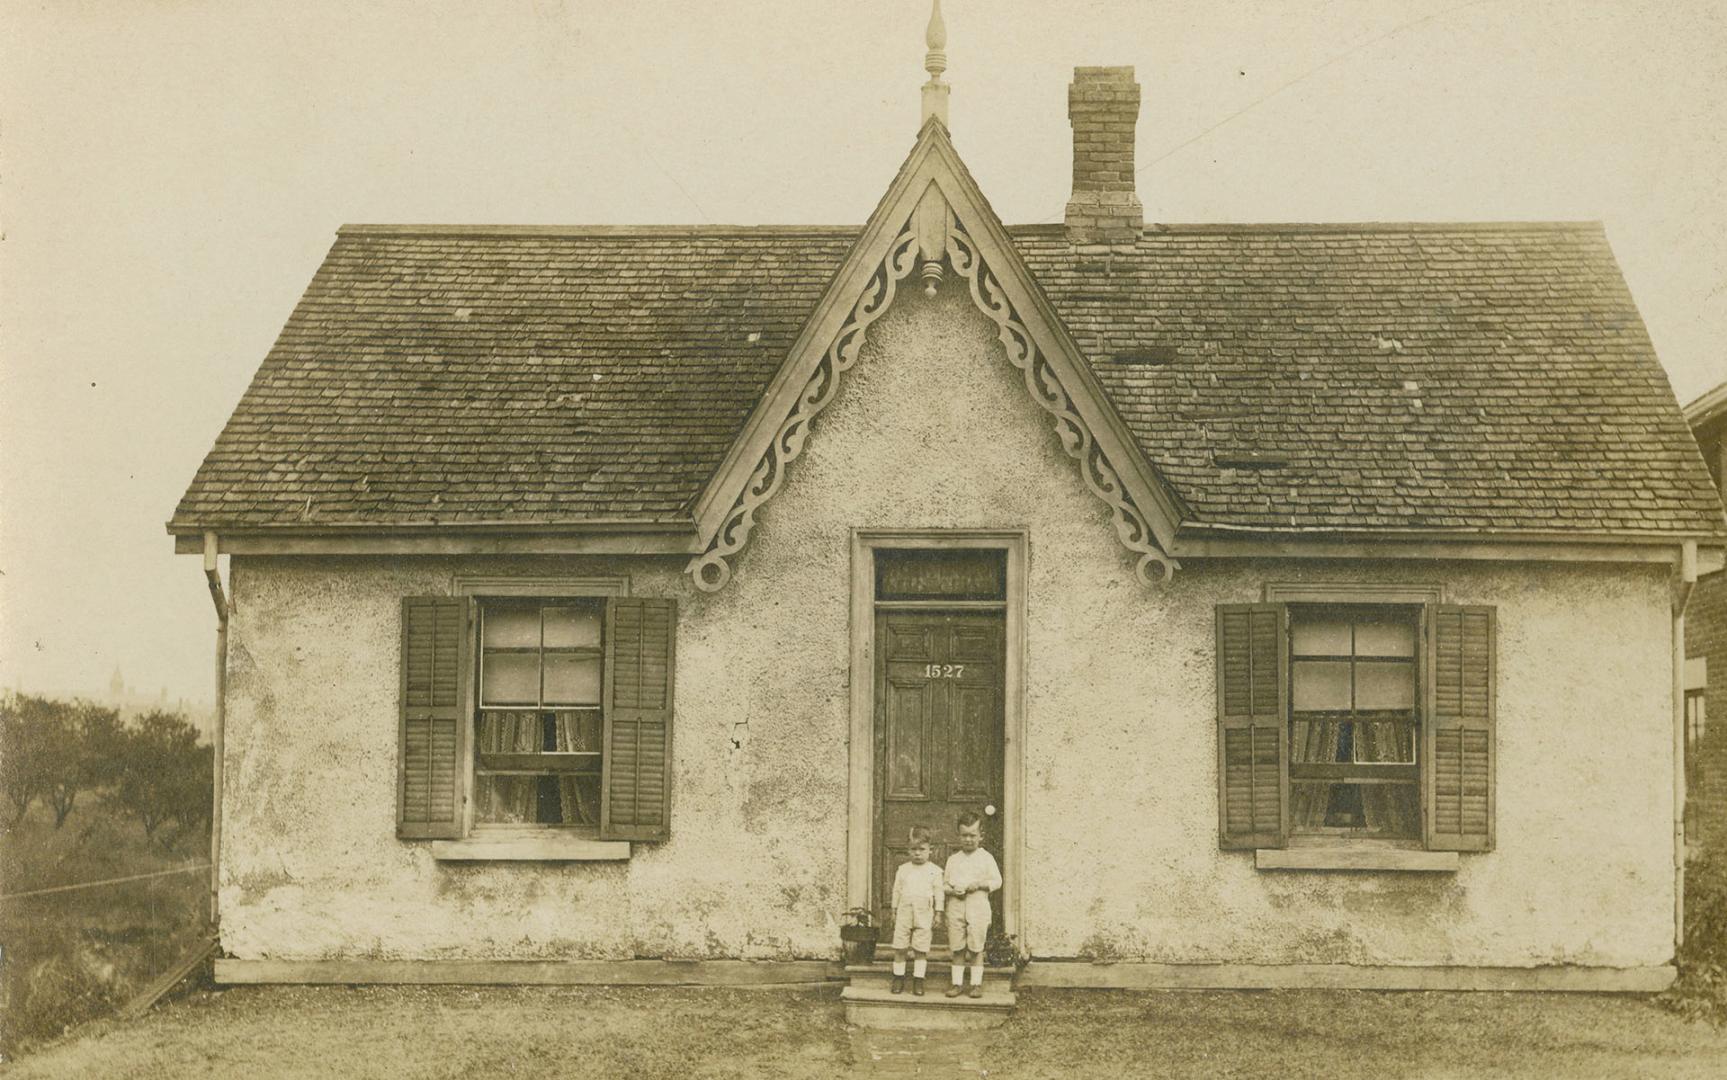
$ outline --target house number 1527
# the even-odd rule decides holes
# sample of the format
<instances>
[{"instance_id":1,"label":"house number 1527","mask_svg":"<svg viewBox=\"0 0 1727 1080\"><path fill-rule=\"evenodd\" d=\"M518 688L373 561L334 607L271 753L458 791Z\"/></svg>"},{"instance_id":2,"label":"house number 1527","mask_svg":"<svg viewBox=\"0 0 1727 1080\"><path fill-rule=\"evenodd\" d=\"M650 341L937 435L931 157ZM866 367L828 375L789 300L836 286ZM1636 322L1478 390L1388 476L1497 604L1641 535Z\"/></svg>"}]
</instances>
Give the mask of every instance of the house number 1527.
<instances>
[{"instance_id":1,"label":"house number 1527","mask_svg":"<svg viewBox=\"0 0 1727 1080\"><path fill-rule=\"evenodd\" d=\"M925 675L929 678L959 678L963 676L964 664L927 664L925 670Z\"/></svg>"}]
</instances>

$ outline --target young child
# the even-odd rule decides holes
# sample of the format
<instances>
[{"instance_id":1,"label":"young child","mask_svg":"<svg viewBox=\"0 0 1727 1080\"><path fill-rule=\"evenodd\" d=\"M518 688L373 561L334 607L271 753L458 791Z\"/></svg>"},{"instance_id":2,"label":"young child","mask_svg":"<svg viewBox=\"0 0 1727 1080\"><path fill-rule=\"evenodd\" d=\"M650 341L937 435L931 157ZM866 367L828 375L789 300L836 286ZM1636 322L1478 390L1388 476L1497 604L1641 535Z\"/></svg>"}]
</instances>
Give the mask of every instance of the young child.
<instances>
[{"instance_id":1,"label":"young child","mask_svg":"<svg viewBox=\"0 0 1727 1080\"><path fill-rule=\"evenodd\" d=\"M952 985L945 996L956 997L965 992L965 965L969 956L971 978L970 997L983 997L983 955L992 912L988 895L1002 886L1002 879L997 863L989 852L981 848L981 816L968 810L957 818L959 848L950 855L945 868L946 908L949 945L952 951Z\"/></svg>"},{"instance_id":2,"label":"young child","mask_svg":"<svg viewBox=\"0 0 1727 1080\"><path fill-rule=\"evenodd\" d=\"M924 995L928 956L935 922L941 917L944 892L943 869L930 861L932 851L927 827L915 826L909 830L909 860L898 867L892 889L892 906L894 913L893 947L895 951L891 992L897 994L904 991L908 949L914 958L912 984L913 994Z\"/></svg>"}]
</instances>

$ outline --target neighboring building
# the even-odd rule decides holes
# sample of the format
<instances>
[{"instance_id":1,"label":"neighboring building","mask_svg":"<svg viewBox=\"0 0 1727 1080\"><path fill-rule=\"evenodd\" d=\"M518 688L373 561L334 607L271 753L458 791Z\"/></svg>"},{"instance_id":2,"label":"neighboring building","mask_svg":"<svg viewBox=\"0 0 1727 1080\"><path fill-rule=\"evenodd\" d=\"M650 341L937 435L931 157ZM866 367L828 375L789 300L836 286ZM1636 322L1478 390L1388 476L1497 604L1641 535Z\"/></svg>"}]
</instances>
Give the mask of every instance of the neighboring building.
<instances>
[{"instance_id":1,"label":"neighboring building","mask_svg":"<svg viewBox=\"0 0 1727 1080\"><path fill-rule=\"evenodd\" d=\"M178 550L232 555L220 870L223 979L408 978L519 978L493 961L621 962L635 959L829 961L845 908L882 905L909 823L928 824L945 850L958 811L978 810L1006 878L997 913L1034 982L1093 985L1327 985L1648 988L1670 979L1675 937L1674 584L1688 556L1721 565L1722 509L1598 224L1144 225L1132 181L1138 90L1129 68L1078 68L1070 91L1075 182L1066 225L1003 226L950 141L937 54L916 145L863 228L603 228L347 226L173 514Z\"/></svg>"},{"instance_id":2,"label":"neighboring building","mask_svg":"<svg viewBox=\"0 0 1727 1080\"><path fill-rule=\"evenodd\" d=\"M1727 838L1727 574L1718 571L1701 577L1689 601L1686 622L1686 666L1684 680L1686 729L1687 833L1694 849L1720 846ZM1718 490L1727 474L1727 382L1691 402L1683 411Z\"/></svg>"}]
</instances>

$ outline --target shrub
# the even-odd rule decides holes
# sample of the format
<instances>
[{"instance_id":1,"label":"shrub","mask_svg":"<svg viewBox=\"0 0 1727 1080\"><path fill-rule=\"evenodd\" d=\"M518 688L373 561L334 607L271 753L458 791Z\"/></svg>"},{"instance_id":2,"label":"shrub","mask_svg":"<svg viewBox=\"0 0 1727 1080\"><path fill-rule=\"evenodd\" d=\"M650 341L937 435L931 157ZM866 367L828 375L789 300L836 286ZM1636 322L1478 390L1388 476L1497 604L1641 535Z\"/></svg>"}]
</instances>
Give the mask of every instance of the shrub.
<instances>
[{"instance_id":1,"label":"shrub","mask_svg":"<svg viewBox=\"0 0 1727 1080\"><path fill-rule=\"evenodd\" d=\"M1727 1024L1727 852L1712 850L1690 861L1686 868L1684 923L1685 939L1677 958L1679 974L1675 985L1660 998L1664 1006L1685 1016L1709 1020L1717 1024Z\"/></svg>"}]
</instances>

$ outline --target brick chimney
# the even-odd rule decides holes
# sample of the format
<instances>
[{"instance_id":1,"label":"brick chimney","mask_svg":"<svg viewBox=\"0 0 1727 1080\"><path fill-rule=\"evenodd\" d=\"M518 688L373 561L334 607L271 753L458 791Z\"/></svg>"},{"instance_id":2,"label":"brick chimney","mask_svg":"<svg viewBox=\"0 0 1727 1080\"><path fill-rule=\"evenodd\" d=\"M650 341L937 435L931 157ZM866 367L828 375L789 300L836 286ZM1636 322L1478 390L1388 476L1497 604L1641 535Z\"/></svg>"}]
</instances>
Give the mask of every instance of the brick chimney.
<instances>
[{"instance_id":1,"label":"brick chimney","mask_svg":"<svg viewBox=\"0 0 1727 1080\"><path fill-rule=\"evenodd\" d=\"M1064 214L1069 238L1076 242L1126 242L1136 239L1143 226L1143 208L1135 192L1134 141L1141 93L1131 66L1110 67L1076 67L1068 96L1068 110L1074 138L1072 195Z\"/></svg>"}]
</instances>

